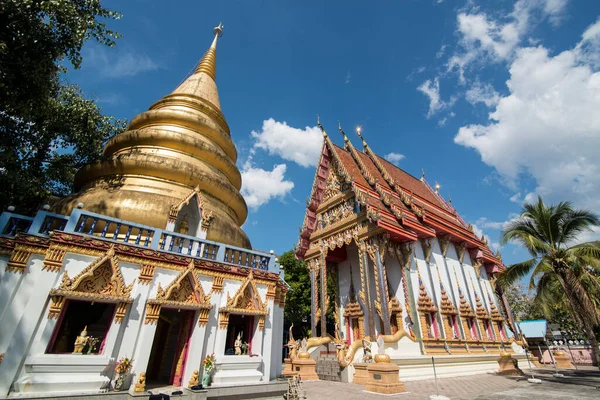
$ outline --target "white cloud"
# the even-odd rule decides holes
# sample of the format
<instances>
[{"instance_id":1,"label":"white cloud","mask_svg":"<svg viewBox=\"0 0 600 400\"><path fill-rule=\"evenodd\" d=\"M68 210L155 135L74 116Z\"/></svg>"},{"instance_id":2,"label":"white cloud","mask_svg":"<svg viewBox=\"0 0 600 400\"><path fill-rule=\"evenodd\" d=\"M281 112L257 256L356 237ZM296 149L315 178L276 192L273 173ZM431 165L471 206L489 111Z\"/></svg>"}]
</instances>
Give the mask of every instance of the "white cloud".
<instances>
[{"instance_id":1,"label":"white cloud","mask_svg":"<svg viewBox=\"0 0 600 400\"><path fill-rule=\"evenodd\" d=\"M424 94L429 98L429 109L427 114L427 118L429 118L438 112L444 109L448 108L452 106L456 100L456 98L452 97L447 101L442 101L440 94L440 89L439 78L436 77L433 81L427 80L420 85L417 89Z\"/></svg>"},{"instance_id":2,"label":"white cloud","mask_svg":"<svg viewBox=\"0 0 600 400\"><path fill-rule=\"evenodd\" d=\"M474 105L478 103L483 103L488 107L492 107L496 105L501 97L499 95L490 83L481 83L480 81L476 81L467 91L465 96L467 101Z\"/></svg>"},{"instance_id":3,"label":"white cloud","mask_svg":"<svg viewBox=\"0 0 600 400\"><path fill-rule=\"evenodd\" d=\"M442 45L436 54L436 58L442 58L444 54L447 47L447 45L445 44L443 45Z\"/></svg>"},{"instance_id":4,"label":"white cloud","mask_svg":"<svg viewBox=\"0 0 600 400\"><path fill-rule=\"evenodd\" d=\"M351 81L351 72L349 71L348 70L347 75L345 80L345 84L349 84Z\"/></svg>"},{"instance_id":5,"label":"white cloud","mask_svg":"<svg viewBox=\"0 0 600 400\"><path fill-rule=\"evenodd\" d=\"M147 55L142 53L138 53L130 49L124 50L108 48L101 46L91 46L85 49L84 59L84 63L99 71L101 75L112 78L131 77L143 72L158 70L159 66Z\"/></svg>"},{"instance_id":6,"label":"white cloud","mask_svg":"<svg viewBox=\"0 0 600 400\"><path fill-rule=\"evenodd\" d=\"M489 235L485 234L481 228L475 223L473 224L472 225L473 229L473 233L478 237L476 238L481 238L482 236L488 241L488 245L492 251L496 252L497 251L501 248L500 243L497 241L492 241Z\"/></svg>"},{"instance_id":7,"label":"white cloud","mask_svg":"<svg viewBox=\"0 0 600 400\"><path fill-rule=\"evenodd\" d=\"M447 65L447 71L458 71L460 83L465 83L465 71L472 62L497 62L510 60L514 57L514 53L518 46L531 30L537 20L531 17L540 15L539 20L546 18L556 25L561 21L568 0L519 0L514 4L513 11L503 18L494 18L476 7L469 11L460 12L457 16L457 31L460 37L460 50L449 58Z\"/></svg>"},{"instance_id":8,"label":"white cloud","mask_svg":"<svg viewBox=\"0 0 600 400\"><path fill-rule=\"evenodd\" d=\"M521 174L528 174L535 179L537 186L533 192L527 194L523 201L532 201L540 193L547 202L570 199L575 201L577 206L595 210L600 209L600 160L597 155L600 144L600 74L598 67L590 57L589 49L600 41L600 21L585 30L581 41L572 49L553 56L542 46L519 49L510 65L510 79L506 82L510 93L499 100L495 109L490 115L490 123L485 125L469 125L461 127L455 139L456 143L472 148L479 152L483 161L494 168L510 182L517 183Z\"/></svg>"},{"instance_id":9,"label":"white cloud","mask_svg":"<svg viewBox=\"0 0 600 400\"><path fill-rule=\"evenodd\" d=\"M286 122L279 122L272 118L263 121L262 129L259 131L252 131L251 136L255 141L253 149L259 149L266 150L271 155L276 155L286 160L292 161L304 167L312 167L317 165L322 147L323 139L322 133L318 127L305 127L305 129L300 129L289 126Z\"/></svg>"},{"instance_id":10,"label":"white cloud","mask_svg":"<svg viewBox=\"0 0 600 400\"><path fill-rule=\"evenodd\" d=\"M398 164L401 160L405 158L406 157L402 154L394 152L391 152L384 156L385 159L393 164L398 165Z\"/></svg>"},{"instance_id":11,"label":"white cloud","mask_svg":"<svg viewBox=\"0 0 600 400\"><path fill-rule=\"evenodd\" d=\"M522 202L521 193L519 192L511 196L509 200L514 203L521 204Z\"/></svg>"},{"instance_id":12,"label":"white cloud","mask_svg":"<svg viewBox=\"0 0 600 400\"><path fill-rule=\"evenodd\" d=\"M248 158L241 171L242 179L242 184L241 193L244 197L249 208L256 210L262 205L276 198L282 200L290 193L294 186L293 182L285 179L285 174L287 167L285 164L275 165L271 171L256 167L252 163L252 159Z\"/></svg>"}]
</instances>

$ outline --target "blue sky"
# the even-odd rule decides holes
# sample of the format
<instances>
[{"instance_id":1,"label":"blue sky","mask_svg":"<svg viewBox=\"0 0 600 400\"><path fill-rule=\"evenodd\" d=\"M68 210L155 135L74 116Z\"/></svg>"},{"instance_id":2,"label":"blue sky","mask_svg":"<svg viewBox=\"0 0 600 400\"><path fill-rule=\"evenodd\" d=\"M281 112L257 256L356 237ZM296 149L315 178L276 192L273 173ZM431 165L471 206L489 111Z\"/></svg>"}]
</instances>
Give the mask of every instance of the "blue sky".
<instances>
[{"instance_id":1,"label":"blue sky","mask_svg":"<svg viewBox=\"0 0 600 400\"><path fill-rule=\"evenodd\" d=\"M123 12L123 18L109 25L123 35L113 50L90 43L85 47L83 67L65 78L80 85L89 96L97 99L105 113L130 119L173 90L181 82L210 45L212 28L222 20L225 28L217 50L217 81L222 107L239 152L238 164L244 176L244 194L251 209L244 228L256 248L283 252L295 245L312 184L320 145L316 113L336 144L343 144L336 125L339 119L348 134L359 124L371 148L417 177L424 168L429 183L440 182L442 196L450 197L461 215L489 237L491 245L496 248L502 224L514 217L523 201L541 193L547 201L572 200L578 206L600 211L600 23L600 2L592 0L497 0L493 1L415 0L367 2L349 1L223 1L219 2L130 0L105 2L106 7ZM506 264L524 259L525 253L510 244L501 250ZM360 147L356 135L349 136Z\"/></svg>"}]
</instances>

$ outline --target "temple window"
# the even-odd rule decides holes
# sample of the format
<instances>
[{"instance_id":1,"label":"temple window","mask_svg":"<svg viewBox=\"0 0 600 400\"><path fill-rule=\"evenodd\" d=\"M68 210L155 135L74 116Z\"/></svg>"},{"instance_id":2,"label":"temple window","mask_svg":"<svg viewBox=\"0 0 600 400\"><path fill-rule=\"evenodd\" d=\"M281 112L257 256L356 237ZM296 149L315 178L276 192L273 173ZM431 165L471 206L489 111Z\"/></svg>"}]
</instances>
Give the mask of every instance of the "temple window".
<instances>
[{"instance_id":1,"label":"temple window","mask_svg":"<svg viewBox=\"0 0 600 400\"><path fill-rule=\"evenodd\" d=\"M501 340L504 341L506 340L506 337L503 324L501 321L498 321L497 324L499 333L500 333Z\"/></svg>"},{"instance_id":2,"label":"temple window","mask_svg":"<svg viewBox=\"0 0 600 400\"><path fill-rule=\"evenodd\" d=\"M489 321L487 320L485 320L483 321L485 330L486 330L487 336L489 340L494 340L494 336L493 334L491 325Z\"/></svg>"},{"instance_id":3,"label":"temple window","mask_svg":"<svg viewBox=\"0 0 600 400\"><path fill-rule=\"evenodd\" d=\"M460 339L461 335L458 326L457 319L455 315L448 315L448 322L450 327L451 327L454 340L455 339Z\"/></svg>"},{"instance_id":4,"label":"temple window","mask_svg":"<svg viewBox=\"0 0 600 400\"><path fill-rule=\"evenodd\" d=\"M254 317L251 315L237 315L233 314L229 316L229 321L227 329L225 348L225 355L235 355L236 341L239 334L241 342L241 354L251 354L251 346L254 330Z\"/></svg>"},{"instance_id":5,"label":"temple window","mask_svg":"<svg viewBox=\"0 0 600 400\"><path fill-rule=\"evenodd\" d=\"M440 337L439 332L439 330L435 314L436 313L432 312L427 314L428 318L427 319L428 330L430 338L438 338Z\"/></svg>"},{"instance_id":6,"label":"temple window","mask_svg":"<svg viewBox=\"0 0 600 400\"><path fill-rule=\"evenodd\" d=\"M83 349L83 354L101 354L103 350L105 340L107 336L115 311L116 305L111 303L91 302L72 300L67 300L64 306L46 352L52 354L73 353L75 341L85 328L87 332L87 343Z\"/></svg>"},{"instance_id":7,"label":"temple window","mask_svg":"<svg viewBox=\"0 0 600 400\"><path fill-rule=\"evenodd\" d=\"M478 335L476 326L473 318L467 318L467 322L469 327L470 333L471 331L471 336L473 340L477 340L479 339L479 335Z\"/></svg>"},{"instance_id":8,"label":"temple window","mask_svg":"<svg viewBox=\"0 0 600 400\"><path fill-rule=\"evenodd\" d=\"M392 314L392 315L390 323L391 323L391 330L392 334L395 334L398 330L398 322L396 313Z\"/></svg>"}]
</instances>

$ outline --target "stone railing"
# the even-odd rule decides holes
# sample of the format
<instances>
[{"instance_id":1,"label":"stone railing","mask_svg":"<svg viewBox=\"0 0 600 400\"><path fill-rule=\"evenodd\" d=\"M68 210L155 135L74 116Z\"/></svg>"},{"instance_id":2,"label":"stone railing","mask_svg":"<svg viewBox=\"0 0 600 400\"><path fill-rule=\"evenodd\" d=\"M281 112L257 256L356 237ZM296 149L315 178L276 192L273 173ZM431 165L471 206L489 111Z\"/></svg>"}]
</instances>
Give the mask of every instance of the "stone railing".
<instances>
[{"instance_id":1,"label":"stone railing","mask_svg":"<svg viewBox=\"0 0 600 400\"><path fill-rule=\"evenodd\" d=\"M69 217L44 211L39 211L34 218L23 216L5 211L0 217L0 236L13 237L19 233L24 233L41 236L48 236L53 231L61 231L100 238L104 240L142 247L159 251L178 254L195 258L211 260L243 267L265 270L279 273L279 267L274 254L240 248L215 242L197 237L186 235L114 218L80 209L74 209Z\"/></svg>"}]
</instances>

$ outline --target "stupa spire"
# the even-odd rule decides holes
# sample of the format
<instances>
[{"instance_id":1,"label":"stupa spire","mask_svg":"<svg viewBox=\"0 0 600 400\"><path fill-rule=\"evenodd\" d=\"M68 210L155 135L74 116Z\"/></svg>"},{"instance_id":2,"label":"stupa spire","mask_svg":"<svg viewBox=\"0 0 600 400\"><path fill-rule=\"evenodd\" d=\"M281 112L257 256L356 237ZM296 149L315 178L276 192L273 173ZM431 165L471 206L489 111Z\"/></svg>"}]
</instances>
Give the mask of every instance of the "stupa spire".
<instances>
[{"instance_id":1,"label":"stupa spire","mask_svg":"<svg viewBox=\"0 0 600 400\"><path fill-rule=\"evenodd\" d=\"M87 210L162 229L166 227L171 214L172 208L191 215L187 217L195 226L188 226L190 234L198 234L200 228L206 232L206 239L251 249L251 243L241 228L247 216L247 206L241 194L241 174L236 165L237 153L227 122L222 112L216 82L216 46L218 38L222 35L223 25L219 25L213 29L214 39L198 65L196 72L189 76L171 93L161 98L148 109L132 119L126 131L111 139L104 148L103 159L99 162L87 166L76 174L75 185L78 193L61 200L53 209L67 215L78 202L84 203ZM193 212L177 206L188 201L196 192L200 203ZM210 224L205 223L204 218L212 215ZM202 216L204 226L199 225Z\"/></svg>"},{"instance_id":2,"label":"stupa spire","mask_svg":"<svg viewBox=\"0 0 600 400\"><path fill-rule=\"evenodd\" d=\"M201 73L205 73L209 76L214 80L216 80L216 47L218 38L222 36L224 25L221 23L213 29L214 38L212 43L210 47L206 52L200 61L197 68L195 72L196 74Z\"/></svg>"}]
</instances>

